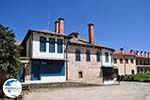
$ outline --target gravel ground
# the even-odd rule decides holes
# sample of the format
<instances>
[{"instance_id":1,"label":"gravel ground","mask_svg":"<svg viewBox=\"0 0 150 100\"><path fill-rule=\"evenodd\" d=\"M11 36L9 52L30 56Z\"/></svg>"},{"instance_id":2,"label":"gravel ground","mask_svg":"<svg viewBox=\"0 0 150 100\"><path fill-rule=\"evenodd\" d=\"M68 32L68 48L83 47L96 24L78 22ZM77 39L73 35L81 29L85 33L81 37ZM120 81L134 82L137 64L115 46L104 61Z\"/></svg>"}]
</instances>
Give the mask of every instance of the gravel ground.
<instances>
[{"instance_id":1,"label":"gravel ground","mask_svg":"<svg viewBox=\"0 0 150 100\"><path fill-rule=\"evenodd\" d=\"M70 88L66 88L44 89L40 89L29 93L24 95L24 99L27 100L150 100L150 83L146 83L130 82L121 82L120 85L106 86L88 87Z\"/></svg>"}]
</instances>

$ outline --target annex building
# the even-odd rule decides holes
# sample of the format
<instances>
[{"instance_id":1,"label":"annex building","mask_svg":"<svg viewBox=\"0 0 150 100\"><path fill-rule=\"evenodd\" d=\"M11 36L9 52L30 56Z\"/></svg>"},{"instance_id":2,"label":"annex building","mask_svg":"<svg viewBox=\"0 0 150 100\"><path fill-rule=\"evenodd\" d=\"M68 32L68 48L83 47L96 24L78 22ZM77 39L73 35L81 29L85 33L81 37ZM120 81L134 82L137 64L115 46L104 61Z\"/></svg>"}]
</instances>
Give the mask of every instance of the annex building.
<instances>
[{"instance_id":1,"label":"annex building","mask_svg":"<svg viewBox=\"0 0 150 100\"><path fill-rule=\"evenodd\" d=\"M145 52L141 51L140 52L136 50L137 51L129 50L131 51L127 51L122 48L119 50L115 50L117 51L113 52L113 61L114 67L115 65L118 69L119 76L120 75L133 74L146 72L150 72L150 55L149 55L150 53L149 52Z\"/></svg>"}]
</instances>

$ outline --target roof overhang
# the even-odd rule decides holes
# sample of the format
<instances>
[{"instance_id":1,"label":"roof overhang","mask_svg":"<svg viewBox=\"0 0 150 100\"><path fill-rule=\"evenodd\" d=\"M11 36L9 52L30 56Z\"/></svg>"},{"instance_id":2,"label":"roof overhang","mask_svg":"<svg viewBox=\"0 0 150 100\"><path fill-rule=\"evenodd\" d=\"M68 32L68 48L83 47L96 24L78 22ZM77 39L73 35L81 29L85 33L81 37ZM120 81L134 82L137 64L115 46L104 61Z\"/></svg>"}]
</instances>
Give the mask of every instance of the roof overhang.
<instances>
[{"instance_id":1,"label":"roof overhang","mask_svg":"<svg viewBox=\"0 0 150 100\"><path fill-rule=\"evenodd\" d=\"M103 49L111 50L112 52L115 51L114 49L102 46L100 46L93 44L87 44L77 43L71 42L68 44L80 45L89 47L93 47Z\"/></svg>"},{"instance_id":2,"label":"roof overhang","mask_svg":"<svg viewBox=\"0 0 150 100\"><path fill-rule=\"evenodd\" d=\"M30 35L34 33L35 32L36 33L40 33L52 35L55 36L53 35L57 36L62 37L69 39L72 38L72 37L64 35L59 34L54 32L49 32L43 31L33 30L29 29L24 38L21 44L22 46L25 42L26 44L26 42Z\"/></svg>"}]
</instances>

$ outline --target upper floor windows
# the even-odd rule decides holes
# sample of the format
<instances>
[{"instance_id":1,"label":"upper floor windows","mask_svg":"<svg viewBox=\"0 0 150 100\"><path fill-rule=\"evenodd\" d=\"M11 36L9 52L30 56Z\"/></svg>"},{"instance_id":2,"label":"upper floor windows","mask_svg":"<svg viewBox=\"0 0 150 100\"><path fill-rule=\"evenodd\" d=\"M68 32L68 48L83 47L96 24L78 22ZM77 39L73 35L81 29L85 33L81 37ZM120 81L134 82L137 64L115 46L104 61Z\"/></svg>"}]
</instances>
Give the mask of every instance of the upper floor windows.
<instances>
[{"instance_id":1,"label":"upper floor windows","mask_svg":"<svg viewBox=\"0 0 150 100\"><path fill-rule=\"evenodd\" d=\"M134 61L134 60L132 59L130 60L133 65Z\"/></svg>"},{"instance_id":2,"label":"upper floor windows","mask_svg":"<svg viewBox=\"0 0 150 100\"><path fill-rule=\"evenodd\" d=\"M129 63L129 59L124 59L125 63L128 64ZM119 60L121 64L123 63L123 59L121 57ZM130 63L133 64L134 63L134 59L130 59ZM117 63L117 58L114 58L114 63Z\"/></svg>"},{"instance_id":3,"label":"upper floor windows","mask_svg":"<svg viewBox=\"0 0 150 100\"><path fill-rule=\"evenodd\" d=\"M81 61L81 53L80 49L76 49L75 53L75 57L76 61Z\"/></svg>"},{"instance_id":4,"label":"upper floor windows","mask_svg":"<svg viewBox=\"0 0 150 100\"><path fill-rule=\"evenodd\" d=\"M57 39L57 52L59 53L63 53L63 40L61 39Z\"/></svg>"},{"instance_id":5,"label":"upper floor windows","mask_svg":"<svg viewBox=\"0 0 150 100\"><path fill-rule=\"evenodd\" d=\"M88 49L86 52L86 61L90 61L90 51Z\"/></svg>"},{"instance_id":6,"label":"upper floor windows","mask_svg":"<svg viewBox=\"0 0 150 100\"><path fill-rule=\"evenodd\" d=\"M41 35L40 40L40 51L42 52L46 52L46 37L42 37Z\"/></svg>"},{"instance_id":7,"label":"upper floor windows","mask_svg":"<svg viewBox=\"0 0 150 100\"><path fill-rule=\"evenodd\" d=\"M114 63L117 63L117 59L115 57L114 59Z\"/></svg>"},{"instance_id":8,"label":"upper floor windows","mask_svg":"<svg viewBox=\"0 0 150 100\"><path fill-rule=\"evenodd\" d=\"M123 59L121 57L120 59L120 63L123 63Z\"/></svg>"},{"instance_id":9,"label":"upper floor windows","mask_svg":"<svg viewBox=\"0 0 150 100\"><path fill-rule=\"evenodd\" d=\"M139 65L139 61L137 59L136 61L136 65Z\"/></svg>"},{"instance_id":10,"label":"upper floor windows","mask_svg":"<svg viewBox=\"0 0 150 100\"><path fill-rule=\"evenodd\" d=\"M105 52L105 62L109 62L109 56L108 52Z\"/></svg>"},{"instance_id":11,"label":"upper floor windows","mask_svg":"<svg viewBox=\"0 0 150 100\"><path fill-rule=\"evenodd\" d=\"M100 62L100 52L97 52L96 54L97 62Z\"/></svg>"},{"instance_id":12,"label":"upper floor windows","mask_svg":"<svg viewBox=\"0 0 150 100\"><path fill-rule=\"evenodd\" d=\"M57 52L57 53L63 53L63 39L57 39L57 42L55 41L55 38L49 38L49 41L48 41L49 45L48 45L49 46L48 48L50 53L54 53ZM47 45L46 44L48 42L46 41L47 39L46 37L40 36L39 42L40 42L39 47L40 47L40 52L46 52L46 49L47 47L46 47ZM58 49L56 50L56 49ZM57 43L57 44L56 44Z\"/></svg>"},{"instance_id":13,"label":"upper floor windows","mask_svg":"<svg viewBox=\"0 0 150 100\"><path fill-rule=\"evenodd\" d=\"M125 59L125 61L128 65L128 59Z\"/></svg>"},{"instance_id":14,"label":"upper floor windows","mask_svg":"<svg viewBox=\"0 0 150 100\"><path fill-rule=\"evenodd\" d=\"M49 52L54 53L55 51L55 39L53 38L49 38Z\"/></svg>"},{"instance_id":15,"label":"upper floor windows","mask_svg":"<svg viewBox=\"0 0 150 100\"><path fill-rule=\"evenodd\" d=\"M140 61L140 65L143 65L143 63L141 59Z\"/></svg>"}]
</instances>

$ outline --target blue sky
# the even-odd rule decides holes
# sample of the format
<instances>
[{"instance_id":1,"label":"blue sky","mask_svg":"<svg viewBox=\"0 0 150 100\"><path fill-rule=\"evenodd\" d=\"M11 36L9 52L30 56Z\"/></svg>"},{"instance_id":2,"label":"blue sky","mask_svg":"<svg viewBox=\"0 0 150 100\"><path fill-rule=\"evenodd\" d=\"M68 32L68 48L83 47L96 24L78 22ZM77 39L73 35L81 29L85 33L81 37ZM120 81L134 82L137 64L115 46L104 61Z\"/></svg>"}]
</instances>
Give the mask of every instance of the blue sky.
<instances>
[{"instance_id":1,"label":"blue sky","mask_svg":"<svg viewBox=\"0 0 150 100\"><path fill-rule=\"evenodd\" d=\"M87 39L88 37L88 31L87 24L91 22L95 24L95 41L100 44L117 49L123 47L128 50L133 49L141 50L146 51L150 51L150 44L149 46L150 40L150 0L1 0L0 5L1 9L0 10L1 13L0 18L0 23L13 29L16 35L17 40L22 40L24 37L28 29L38 29L36 30L46 29L54 31L54 21L61 17L65 18L65 33L68 34L75 31L80 33L81 36ZM49 22L49 27L48 25Z\"/></svg>"}]
</instances>

